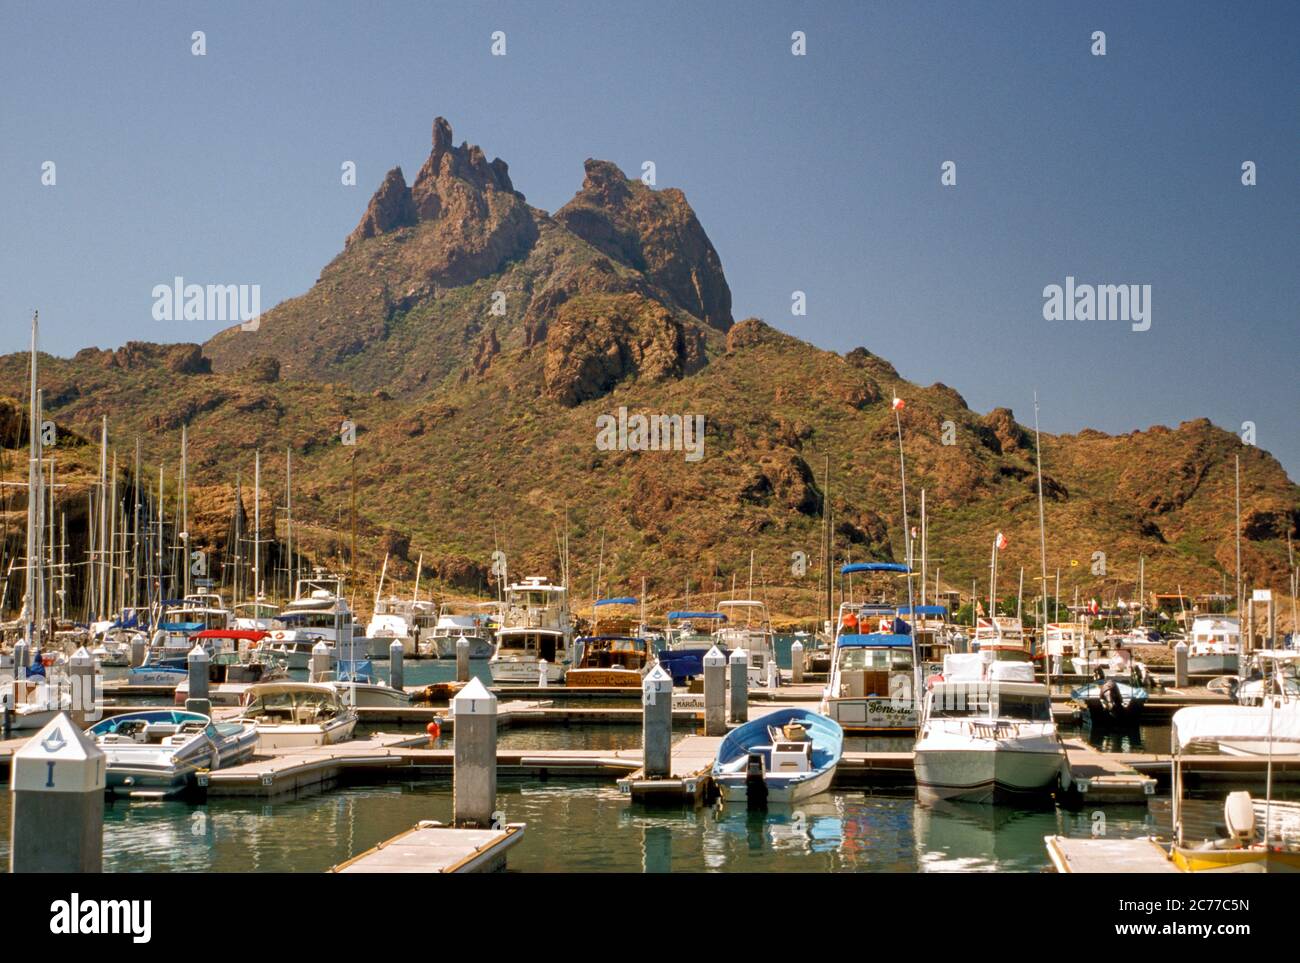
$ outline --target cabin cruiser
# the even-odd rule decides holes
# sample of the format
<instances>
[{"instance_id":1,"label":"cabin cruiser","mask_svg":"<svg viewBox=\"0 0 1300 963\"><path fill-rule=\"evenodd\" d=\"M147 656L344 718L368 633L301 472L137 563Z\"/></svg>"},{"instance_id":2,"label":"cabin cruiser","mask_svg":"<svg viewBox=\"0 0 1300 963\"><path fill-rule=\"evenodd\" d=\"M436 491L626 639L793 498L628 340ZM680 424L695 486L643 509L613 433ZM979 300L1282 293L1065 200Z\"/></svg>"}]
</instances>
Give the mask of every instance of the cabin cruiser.
<instances>
[{"instance_id":1,"label":"cabin cruiser","mask_svg":"<svg viewBox=\"0 0 1300 963\"><path fill-rule=\"evenodd\" d=\"M72 694L68 685L62 685L56 680L49 677L40 661L40 653L36 653L33 667L23 678L13 679L0 687L0 706L9 712L9 728L16 732L40 730L61 712L70 711L72 707Z\"/></svg>"},{"instance_id":2,"label":"cabin cruiser","mask_svg":"<svg viewBox=\"0 0 1300 963\"><path fill-rule=\"evenodd\" d=\"M275 658L268 649L261 648L259 644L269 636L266 631L227 629L197 633L192 639L198 644L202 644L209 653L209 672L208 699L212 705L239 706L249 686L259 683L276 681L289 678L284 662ZM183 706L189 696L188 661L184 666L185 671L174 692L175 704Z\"/></svg>"},{"instance_id":3,"label":"cabin cruiser","mask_svg":"<svg viewBox=\"0 0 1300 963\"><path fill-rule=\"evenodd\" d=\"M499 621L499 604L495 602L477 603L463 603L449 602L442 605L438 613L436 623L428 637L430 641L430 654L439 658L455 659L458 642L462 637L469 641L469 659L486 659L492 656L495 632Z\"/></svg>"},{"instance_id":4,"label":"cabin cruiser","mask_svg":"<svg viewBox=\"0 0 1300 963\"><path fill-rule=\"evenodd\" d=\"M923 803L946 799L985 803L1020 797L1044 796L1069 783L1069 769L1064 747L1052 718L1048 686L1033 681L1032 663L992 660L987 652L947 656L942 677L928 682L914 755L918 795Z\"/></svg>"},{"instance_id":5,"label":"cabin cruiser","mask_svg":"<svg viewBox=\"0 0 1300 963\"><path fill-rule=\"evenodd\" d=\"M713 779L725 803L794 803L826 791L830 786L842 754L843 730L834 720L805 709L789 708L778 710L734 729L722 740L712 771Z\"/></svg>"},{"instance_id":6,"label":"cabin cruiser","mask_svg":"<svg viewBox=\"0 0 1300 963\"><path fill-rule=\"evenodd\" d=\"M913 638L896 630L892 609L843 603L841 607L841 631L837 634L830 673L821 704L821 711L848 731L911 731L917 728L918 714L913 692L915 676ZM853 622L844 622L844 615L857 613ZM873 625L872 608L880 609Z\"/></svg>"},{"instance_id":7,"label":"cabin cruiser","mask_svg":"<svg viewBox=\"0 0 1300 963\"><path fill-rule=\"evenodd\" d=\"M235 721L256 723L259 750L332 745L350 738L357 724L357 715L352 707L344 703L337 689L329 683L274 682L251 686L245 696L245 701Z\"/></svg>"},{"instance_id":8,"label":"cabin cruiser","mask_svg":"<svg viewBox=\"0 0 1300 963\"><path fill-rule=\"evenodd\" d=\"M848 731L911 731L917 728L918 716L914 691L916 683L916 648L911 626L898 618L898 612L911 609L880 601L860 603L846 600L840 607L829 675L821 703L821 711ZM840 575L865 574L879 579L910 572L908 565L889 562L866 562L843 565Z\"/></svg>"},{"instance_id":9,"label":"cabin cruiser","mask_svg":"<svg viewBox=\"0 0 1300 963\"><path fill-rule=\"evenodd\" d=\"M489 670L494 683L534 685L540 681L541 663L545 662L545 683L562 681L572 659L573 631L566 586L553 584L543 577L530 577L507 587L495 650L489 662Z\"/></svg>"},{"instance_id":10,"label":"cabin cruiser","mask_svg":"<svg viewBox=\"0 0 1300 963\"><path fill-rule=\"evenodd\" d=\"M1091 632L1087 624L1082 622L1057 622L1046 624L1044 635L1044 650L1049 661L1048 665L1053 675L1074 674L1084 674L1088 672L1085 661L1087 645L1091 637Z\"/></svg>"},{"instance_id":11,"label":"cabin cruiser","mask_svg":"<svg viewBox=\"0 0 1300 963\"><path fill-rule=\"evenodd\" d=\"M900 606L897 610L897 617L905 621L916 641L917 656L922 666L941 667L945 656L953 651L955 629L949 619L948 609L941 605L915 605L911 606Z\"/></svg>"},{"instance_id":12,"label":"cabin cruiser","mask_svg":"<svg viewBox=\"0 0 1300 963\"><path fill-rule=\"evenodd\" d=\"M692 611L678 610L667 613L668 628L665 633L665 643L658 656L661 667L672 676L674 685L685 685L690 679L703 675L703 657L714 647L716 640L714 635L718 626L726 622L726 616L719 611ZM725 656L727 650L718 646Z\"/></svg>"},{"instance_id":13,"label":"cabin cruiser","mask_svg":"<svg viewBox=\"0 0 1300 963\"><path fill-rule=\"evenodd\" d=\"M729 652L744 648L748 657L748 678L750 687L779 686L780 674L776 661L775 639L765 603L754 600L728 600L719 603L718 608L725 620L714 634L714 640L719 649Z\"/></svg>"},{"instance_id":14,"label":"cabin cruiser","mask_svg":"<svg viewBox=\"0 0 1300 963\"><path fill-rule=\"evenodd\" d=\"M236 604L233 608L232 628L249 631L268 631L274 628L274 620L279 611L279 607L260 598L258 600Z\"/></svg>"},{"instance_id":15,"label":"cabin cruiser","mask_svg":"<svg viewBox=\"0 0 1300 963\"><path fill-rule=\"evenodd\" d=\"M1188 673L1196 675L1204 674L1221 675L1238 673L1240 666L1240 655L1242 651L1239 620L1235 617L1221 615L1196 617L1191 628L1188 656Z\"/></svg>"},{"instance_id":16,"label":"cabin cruiser","mask_svg":"<svg viewBox=\"0 0 1300 963\"><path fill-rule=\"evenodd\" d=\"M568 670L565 684L571 687L638 688L643 678L655 661L652 648L647 640L629 635L600 635L578 638L577 645L580 655L578 664Z\"/></svg>"},{"instance_id":17,"label":"cabin cruiser","mask_svg":"<svg viewBox=\"0 0 1300 963\"><path fill-rule=\"evenodd\" d=\"M218 593L199 591L185 596L181 601L162 602L162 616L159 620L151 644L151 654L164 658L187 653L192 646L189 638L196 632L215 629L225 629L231 626L232 614Z\"/></svg>"},{"instance_id":18,"label":"cabin cruiser","mask_svg":"<svg viewBox=\"0 0 1300 963\"><path fill-rule=\"evenodd\" d=\"M974 651L992 653L991 659L995 661L1029 661L1032 656L1029 643L1025 636L1023 627L1020 619L1006 616L994 616L978 619L973 644Z\"/></svg>"},{"instance_id":19,"label":"cabin cruiser","mask_svg":"<svg viewBox=\"0 0 1300 963\"><path fill-rule=\"evenodd\" d=\"M419 635L417 628L418 615L431 613L435 605L430 601L418 601L391 596L377 600L374 612L366 628L366 637L370 642L368 655L372 658L388 659L392 641L401 640L404 655L417 655L417 642Z\"/></svg>"},{"instance_id":20,"label":"cabin cruiser","mask_svg":"<svg viewBox=\"0 0 1300 963\"><path fill-rule=\"evenodd\" d=\"M295 599L276 615L269 639L262 644L285 661L289 669L303 670L309 668L312 650L317 643L322 641L333 650L340 645L350 645L354 636L353 615L344 595L342 577L324 575L318 572L314 577L299 580Z\"/></svg>"},{"instance_id":21,"label":"cabin cruiser","mask_svg":"<svg viewBox=\"0 0 1300 963\"><path fill-rule=\"evenodd\" d=\"M105 787L107 794L149 798L161 798L176 794L192 786L199 771L234 766L249 759L257 748L258 737L252 722L216 722L207 715L190 711L153 709L122 714L103 720L86 730L106 757Z\"/></svg>"}]
</instances>

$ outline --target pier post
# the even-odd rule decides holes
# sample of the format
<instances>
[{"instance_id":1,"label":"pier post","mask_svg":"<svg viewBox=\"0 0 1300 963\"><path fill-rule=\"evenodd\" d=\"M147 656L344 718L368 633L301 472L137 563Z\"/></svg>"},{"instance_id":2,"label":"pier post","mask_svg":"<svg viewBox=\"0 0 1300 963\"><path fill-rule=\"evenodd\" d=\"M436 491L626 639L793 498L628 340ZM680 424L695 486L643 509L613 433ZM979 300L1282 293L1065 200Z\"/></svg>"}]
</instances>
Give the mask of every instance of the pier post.
<instances>
[{"instance_id":1,"label":"pier post","mask_svg":"<svg viewBox=\"0 0 1300 963\"><path fill-rule=\"evenodd\" d=\"M731 698L730 719L731 723L744 723L748 721L747 701L748 697L748 653L741 647L731 653L729 661L730 667L730 682Z\"/></svg>"},{"instance_id":2,"label":"pier post","mask_svg":"<svg viewBox=\"0 0 1300 963\"><path fill-rule=\"evenodd\" d=\"M25 640L19 639L13 646L12 650L14 666L14 675L15 679L22 679L26 677L26 670L29 664L29 658L30 652L28 644Z\"/></svg>"},{"instance_id":3,"label":"pier post","mask_svg":"<svg viewBox=\"0 0 1300 963\"><path fill-rule=\"evenodd\" d=\"M792 684L797 685L803 683L804 663L804 648L801 642L796 639L792 644L791 648L792 670Z\"/></svg>"},{"instance_id":4,"label":"pier post","mask_svg":"<svg viewBox=\"0 0 1300 963\"><path fill-rule=\"evenodd\" d=\"M485 688L480 680L474 678L452 699L454 762L453 778L454 822L457 827L491 827L496 806L497 761L497 698Z\"/></svg>"},{"instance_id":5,"label":"pier post","mask_svg":"<svg viewBox=\"0 0 1300 963\"><path fill-rule=\"evenodd\" d=\"M455 649L456 653L456 680L459 684L468 682L470 677L469 660L470 644L467 638L461 637L457 640Z\"/></svg>"},{"instance_id":6,"label":"pier post","mask_svg":"<svg viewBox=\"0 0 1300 963\"><path fill-rule=\"evenodd\" d=\"M716 645L703 657L705 736L724 736L727 730L725 713L726 703L726 675L727 657Z\"/></svg>"},{"instance_id":7,"label":"pier post","mask_svg":"<svg viewBox=\"0 0 1300 963\"><path fill-rule=\"evenodd\" d=\"M14 753L11 776L12 809L10 870L15 873L97 873L102 871L105 765L103 752L76 726L66 713L61 713Z\"/></svg>"},{"instance_id":8,"label":"pier post","mask_svg":"<svg viewBox=\"0 0 1300 963\"><path fill-rule=\"evenodd\" d=\"M83 645L69 658L68 671L71 689L71 716L74 724L83 729L97 718L96 705L96 696L98 691L97 668L94 658Z\"/></svg>"},{"instance_id":9,"label":"pier post","mask_svg":"<svg viewBox=\"0 0 1300 963\"><path fill-rule=\"evenodd\" d=\"M211 704L209 696L209 655L200 643L196 642L193 649L187 654L188 684L188 696L185 703L185 710L211 715Z\"/></svg>"},{"instance_id":10,"label":"pier post","mask_svg":"<svg viewBox=\"0 0 1300 963\"><path fill-rule=\"evenodd\" d=\"M312 649L310 659L310 681L314 683L323 682L329 674L330 668L330 650L323 640L317 642Z\"/></svg>"},{"instance_id":11,"label":"pier post","mask_svg":"<svg viewBox=\"0 0 1300 963\"><path fill-rule=\"evenodd\" d=\"M643 773L648 778L668 778L671 774L672 709L673 697L671 676L656 662L643 679L642 688L643 723Z\"/></svg>"},{"instance_id":12,"label":"pier post","mask_svg":"<svg viewBox=\"0 0 1300 963\"><path fill-rule=\"evenodd\" d=\"M548 684L547 677L547 672L548 664L547 660L543 658L538 660L538 675L539 673L538 684L538 688L546 688Z\"/></svg>"},{"instance_id":13,"label":"pier post","mask_svg":"<svg viewBox=\"0 0 1300 963\"><path fill-rule=\"evenodd\" d=\"M1174 684L1176 688L1186 687L1188 683L1188 647L1186 642L1180 640L1174 647Z\"/></svg>"},{"instance_id":14,"label":"pier post","mask_svg":"<svg viewBox=\"0 0 1300 963\"><path fill-rule=\"evenodd\" d=\"M400 691L404 691L404 649L400 639L394 639L389 648L390 686Z\"/></svg>"},{"instance_id":15,"label":"pier post","mask_svg":"<svg viewBox=\"0 0 1300 963\"><path fill-rule=\"evenodd\" d=\"M145 660L147 648L147 640L142 634L138 633L133 635L130 642L129 661L129 667L134 668L143 665Z\"/></svg>"}]
</instances>

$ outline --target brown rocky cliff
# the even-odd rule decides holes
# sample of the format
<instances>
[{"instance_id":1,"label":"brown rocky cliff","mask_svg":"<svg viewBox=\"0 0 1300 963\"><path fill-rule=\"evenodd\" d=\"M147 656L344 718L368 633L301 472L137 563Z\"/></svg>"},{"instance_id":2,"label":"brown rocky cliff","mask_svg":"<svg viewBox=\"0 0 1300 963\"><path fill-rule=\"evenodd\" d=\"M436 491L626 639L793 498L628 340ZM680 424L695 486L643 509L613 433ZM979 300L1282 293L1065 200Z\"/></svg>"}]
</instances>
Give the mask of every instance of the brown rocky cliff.
<instances>
[{"instance_id":1,"label":"brown rocky cliff","mask_svg":"<svg viewBox=\"0 0 1300 963\"><path fill-rule=\"evenodd\" d=\"M417 216L411 193L400 167L395 167L387 173L383 182L371 199L362 220L348 238L346 244L350 246L362 240L415 224Z\"/></svg>"},{"instance_id":2,"label":"brown rocky cliff","mask_svg":"<svg viewBox=\"0 0 1300 963\"><path fill-rule=\"evenodd\" d=\"M671 189L654 191L638 181L629 180L615 164L589 158L585 163L586 176L581 191L554 215L556 220L608 256L641 272L670 294L677 305L716 329L725 331L732 325L731 296L719 257L681 190Z\"/></svg>"}]
</instances>

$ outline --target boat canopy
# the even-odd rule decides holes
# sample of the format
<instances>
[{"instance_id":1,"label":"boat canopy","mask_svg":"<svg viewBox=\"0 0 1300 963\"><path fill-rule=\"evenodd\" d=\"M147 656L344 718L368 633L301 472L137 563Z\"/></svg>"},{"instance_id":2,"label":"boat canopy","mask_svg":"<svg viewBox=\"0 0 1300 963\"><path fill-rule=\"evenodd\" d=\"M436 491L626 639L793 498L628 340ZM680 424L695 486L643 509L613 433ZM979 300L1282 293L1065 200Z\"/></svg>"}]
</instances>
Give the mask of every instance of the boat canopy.
<instances>
[{"instance_id":1,"label":"boat canopy","mask_svg":"<svg viewBox=\"0 0 1300 963\"><path fill-rule=\"evenodd\" d=\"M887 562L863 562L845 564L841 569L841 576L860 572L883 572L910 573L910 568L906 564Z\"/></svg>"},{"instance_id":2,"label":"boat canopy","mask_svg":"<svg viewBox=\"0 0 1300 963\"><path fill-rule=\"evenodd\" d=\"M1257 743L1270 741L1288 746L1288 752L1294 752L1296 744L1300 744L1300 706L1293 702L1277 709L1266 706L1197 706L1180 709L1173 715L1171 741L1174 750L1197 744L1242 742Z\"/></svg>"},{"instance_id":3,"label":"boat canopy","mask_svg":"<svg viewBox=\"0 0 1300 963\"><path fill-rule=\"evenodd\" d=\"M836 643L841 647L891 647L912 646L911 636L902 634L870 633L872 634L841 634Z\"/></svg>"},{"instance_id":4,"label":"boat canopy","mask_svg":"<svg viewBox=\"0 0 1300 963\"><path fill-rule=\"evenodd\" d=\"M189 633L204 629L206 624L202 622L161 622L158 627L164 631Z\"/></svg>"},{"instance_id":5,"label":"boat canopy","mask_svg":"<svg viewBox=\"0 0 1300 963\"><path fill-rule=\"evenodd\" d=\"M725 621L727 618L722 612L692 611L670 611L666 617L671 620L688 619L704 619Z\"/></svg>"},{"instance_id":6,"label":"boat canopy","mask_svg":"<svg viewBox=\"0 0 1300 963\"><path fill-rule=\"evenodd\" d=\"M946 619L949 615L948 609L944 606L936 605L915 605L913 606L901 606L897 608L897 614L902 615L937 616Z\"/></svg>"},{"instance_id":7,"label":"boat canopy","mask_svg":"<svg viewBox=\"0 0 1300 963\"><path fill-rule=\"evenodd\" d=\"M618 604L623 605L634 605L638 603L637 599L633 597L615 597L611 598L598 600L593 604L598 607L602 606Z\"/></svg>"}]
</instances>

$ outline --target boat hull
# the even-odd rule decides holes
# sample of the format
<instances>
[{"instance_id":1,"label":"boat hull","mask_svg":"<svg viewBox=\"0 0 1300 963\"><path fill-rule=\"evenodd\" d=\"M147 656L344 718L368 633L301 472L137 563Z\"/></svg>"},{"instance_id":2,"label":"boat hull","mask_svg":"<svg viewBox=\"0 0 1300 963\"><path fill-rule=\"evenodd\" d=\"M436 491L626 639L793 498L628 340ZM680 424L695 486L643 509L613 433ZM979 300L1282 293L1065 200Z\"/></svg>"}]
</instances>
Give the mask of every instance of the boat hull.
<instances>
[{"instance_id":1,"label":"boat hull","mask_svg":"<svg viewBox=\"0 0 1300 963\"><path fill-rule=\"evenodd\" d=\"M345 718L332 720L324 725L292 725L258 726L258 750L334 745L351 737L358 721L354 714Z\"/></svg>"},{"instance_id":2,"label":"boat hull","mask_svg":"<svg viewBox=\"0 0 1300 963\"><path fill-rule=\"evenodd\" d=\"M439 636L432 640L432 652L438 659L456 659L456 646L460 636ZM469 659L480 660L491 658L493 645L488 640L474 637L468 637L470 641Z\"/></svg>"},{"instance_id":3,"label":"boat hull","mask_svg":"<svg viewBox=\"0 0 1300 963\"><path fill-rule=\"evenodd\" d=\"M609 668L573 668L566 675L565 684L569 687L617 688L639 688L643 677L638 670Z\"/></svg>"},{"instance_id":4,"label":"boat hull","mask_svg":"<svg viewBox=\"0 0 1300 963\"><path fill-rule=\"evenodd\" d=\"M943 749L928 750L918 746L915 755L915 767L918 795L923 800L948 800L981 803L1012 802L1045 798L1059 787L1065 759L1063 751L1026 751L1002 748Z\"/></svg>"},{"instance_id":5,"label":"boat hull","mask_svg":"<svg viewBox=\"0 0 1300 963\"><path fill-rule=\"evenodd\" d=\"M823 700L821 712L837 722L847 732L895 732L904 733L917 730L918 724L918 711L913 702L874 697L846 697Z\"/></svg>"},{"instance_id":6,"label":"boat hull","mask_svg":"<svg viewBox=\"0 0 1300 963\"><path fill-rule=\"evenodd\" d=\"M802 779L769 775L765 779L767 803L783 804L796 803L829 790L836 770L832 767ZM714 778L723 802L727 804L746 804L750 801L746 776L742 773Z\"/></svg>"},{"instance_id":7,"label":"boat hull","mask_svg":"<svg viewBox=\"0 0 1300 963\"><path fill-rule=\"evenodd\" d=\"M536 685L540 677L538 662L534 660L492 660L489 664L489 671L493 682L518 685ZM546 669L546 678L548 683L557 683L565 679L566 669L565 664L548 663Z\"/></svg>"},{"instance_id":8,"label":"boat hull","mask_svg":"<svg viewBox=\"0 0 1300 963\"><path fill-rule=\"evenodd\" d=\"M1288 851L1271 851L1259 846L1246 849L1228 849L1224 850L1200 849L1175 846L1172 851L1172 861L1185 872L1235 873L1300 873L1300 852Z\"/></svg>"},{"instance_id":9,"label":"boat hull","mask_svg":"<svg viewBox=\"0 0 1300 963\"><path fill-rule=\"evenodd\" d=\"M1240 656L1235 653L1206 653L1208 654L1189 655L1188 660L1188 673L1194 675L1234 675L1239 672L1240 662Z\"/></svg>"},{"instance_id":10,"label":"boat hull","mask_svg":"<svg viewBox=\"0 0 1300 963\"><path fill-rule=\"evenodd\" d=\"M363 683L335 682L334 685L344 702L355 707L366 708L399 708L409 706L411 701L408 695L388 686Z\"/></svg>"}]
</instances>

